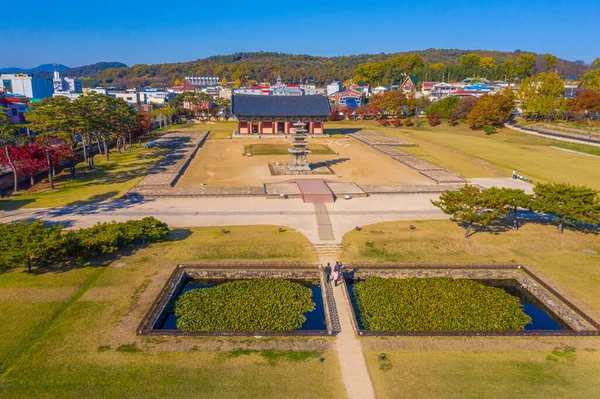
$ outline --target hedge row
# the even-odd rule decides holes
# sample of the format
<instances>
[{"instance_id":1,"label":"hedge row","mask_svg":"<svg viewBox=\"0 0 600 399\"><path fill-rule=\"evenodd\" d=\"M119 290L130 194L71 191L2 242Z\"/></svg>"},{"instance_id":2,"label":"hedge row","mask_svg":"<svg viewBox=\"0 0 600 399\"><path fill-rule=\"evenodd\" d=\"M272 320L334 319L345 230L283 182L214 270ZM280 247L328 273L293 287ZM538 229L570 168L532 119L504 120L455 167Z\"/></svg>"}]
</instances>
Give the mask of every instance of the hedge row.
<instances>
[{"instance_id":1,"label":"hedge row","mask_svg":"<svg viewBox=\"0 0 600 399\"><path fill-rule=\"evenodd\" d=\"M280 279L258 279L254 280L243 280L224 283L211 288L194 289L186 292L176 301L174 314L179 317L176 324L177 328L181 331L205 332L210 331L246 331L251 332L288 331L300 328L306 319L303 314L314 309L316 304L312 301L311 290L297 283Z\"/></svg>"},{"instance_id":2,"label":"hedge row","mask_svg":"<svg viewBox=\"0 0 600 399\"><path fill-rule=\"evenodd\" d=\"M393 332L405 331L422 332L442 331L447 332L487 331L520 331L532 320L524 312L518 299L499 288L489 287L471 280L447 278L404 278L400 279L373 277L354 284L353 295L358 308L361 327L367 330Z\"/></svg>"},{"instance_id":3,"label":"hedge row","mask_svg":"<svg viewBox=\"0 0 600 399\"><path fill-rule=\"evenodd\" d=\"M125 247L160 240L168 234L169 230L167 225L152 217L147 217L141 220L136 220L119 223L115 222L105 223L99 223L92 227L65 232L62 225L56 226L47 226L41 221L11 223L0 225L0 270L16 267L38 265L62 265L76 262L87 261L104 254L113 253Z\"/></svg>"}]
</instances>

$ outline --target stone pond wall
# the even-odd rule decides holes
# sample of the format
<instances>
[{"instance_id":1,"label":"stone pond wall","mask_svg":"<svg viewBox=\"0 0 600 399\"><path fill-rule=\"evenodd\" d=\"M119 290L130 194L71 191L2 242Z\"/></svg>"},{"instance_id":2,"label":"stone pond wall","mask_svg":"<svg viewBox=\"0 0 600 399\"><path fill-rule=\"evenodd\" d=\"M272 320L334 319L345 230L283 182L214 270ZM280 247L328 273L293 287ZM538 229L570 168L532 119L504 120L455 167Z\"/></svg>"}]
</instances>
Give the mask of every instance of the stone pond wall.
<instances>
[{"instance_id":1,"label":"stone pond wall","mask_svg":"<svg viewBox=\"0 0 600 399\"><path fill-rule=\"evenodd\" d=\"M365 279L371 277L405 278L412 277L420 278L429 277L444 277L483 280L513 280L519 286L537 299L552 313L572 329L559 331L532 331L481 333L384 333L364 331L359 328L353 308L353 326L357 335L600 335L600 325L578 308L555 291L530 271L521 266L509 264L510 265L464 265L421 265L417 266L403 265L358 265L354 268L347 265L344 275L344 279ZM345 290L348 300L350 300L347 290Z\"/></svg>"},{"instance_id":2,"label":"stone pond wall","mask_svg":"<svg viewBox=\"0 0 600 399\"><path fill-rule=\"evenodd\" d=\"M324 270L319 267L311 266L280 267L251 265L221 266L210 266L178 265L161 291L145 317L139 325L137 333L141 335L182 336L251 336L255 335L276 336L314 336L333 335L340 330L339 321L333 297L333 292ZM318 281L321 286L326 319L327 331L302 331L298 330L283 332L184 332L176 330L160 330L154 328L161 318L166 308L171 305L174 294L178 292L185 283L191 279L196 280L217 280L258 279L260 278L277 278L281 279Z\"/></svg>"}]
</instances>

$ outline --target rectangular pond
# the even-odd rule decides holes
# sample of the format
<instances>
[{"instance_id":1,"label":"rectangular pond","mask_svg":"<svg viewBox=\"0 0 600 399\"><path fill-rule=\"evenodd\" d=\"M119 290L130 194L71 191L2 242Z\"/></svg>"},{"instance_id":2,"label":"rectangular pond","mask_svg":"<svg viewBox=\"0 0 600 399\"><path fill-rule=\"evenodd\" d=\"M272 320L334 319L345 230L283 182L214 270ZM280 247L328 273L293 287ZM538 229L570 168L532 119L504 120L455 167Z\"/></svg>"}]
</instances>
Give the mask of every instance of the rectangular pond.
<instances>
[{"instance_id":1,"label":"rectangular pond","mask_svg":"<svg viewBox=\"0 0 600 399\"><path fill-rule=\"evenodd\" d=\"M190 290L211 288L227 282L236 281L231 279L204 279L200 280L188 279L175 291L171 297L168 304L153 326L153 330L166 331L179 331L176 327L177 317L173 313L174 305L178 298L184 293ZM325 312L321 287L318 280L313 281L307 280L295 280L290 281L300 284L310 289L312 294L312 299L315 304L314 310L304 313L306 320L299 329L292 331L327 331Z\"/></svg>"},{"instance_id":2,"label":"rectangular pond","mask_svg":"<svg viewBox=\"0 0 600 399\"><path fill-rule=\"evenodd\" d=\"M500 280L474 280L484 285L503 289L507 293L518 298L522 306L524 312L532 319L531 323L527 324L524 329L526 331L555 331L572 330L569 326L544 305L541 301L536 298L529 292L520 286L516 280L498 279ZM354 280L346 280L346 285L359 329L363 329L360 317L360 313L355 301L354 294Z\"/></svg>"}]
</instances>

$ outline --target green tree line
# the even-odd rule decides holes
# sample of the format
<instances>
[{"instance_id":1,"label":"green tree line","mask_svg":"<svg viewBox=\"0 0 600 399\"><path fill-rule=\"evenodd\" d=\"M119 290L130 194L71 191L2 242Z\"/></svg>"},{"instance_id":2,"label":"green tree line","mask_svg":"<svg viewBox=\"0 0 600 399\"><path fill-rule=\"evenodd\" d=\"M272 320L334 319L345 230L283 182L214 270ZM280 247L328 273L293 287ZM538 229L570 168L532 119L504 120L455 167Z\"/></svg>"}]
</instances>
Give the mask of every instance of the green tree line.
<instances>
[{"instance_id":1,"label":"green tree line","mask_svg":"<svg viewBox=\"0 0 600 399\"><path fill-rule=\"evenodd\" d=\"M512 213L512 225L518 230L518 209L526 209L547 216L557 225L558 231L562 234L565 227L589 226L597 230L600 223L600 203L598 191L584 186L575 186L564 183L545 183L535 185L533 194L526 194L523 190L506 188L497 188L481 189L473 185L466 185L457 191L448 191L442 194L439 199L431 203L465 227L465 238L468 238L474 226L487 226L503 219Z\"/></svg>"},{"instance_id":2,"label":"green tree line","mask_svg":"<svg viewBox=\"0 0 600 399\"><path fill-rule=\"evenodd\" d=\"M479 50L462 50L429 49L420 51L402 52L390 54L368 54L333 57L320 57L308 55L298 55L270 52L248 52L222 56L216 56L189 62L157 64L140 64L130 67L108 68L97 73L84 80L84 84L89 87L99 85L124 87L168 86L183 80L185 76L217 76L232 82L246 83L267 81L274 82L280 74L286 83L303 83L310 81L323 85L334 80L345 81L355 78L365 80L374 85L383 84L400 84L405 74L415 76L421 81L459 80L472 76L479 76L491 79L522 79L537 73L556 69L562 77L574 76L579 79L589 68L582 62L573 62L559 59L551 55L541 55L519 51L507 52Z\"/></svg>"}]
</instances>

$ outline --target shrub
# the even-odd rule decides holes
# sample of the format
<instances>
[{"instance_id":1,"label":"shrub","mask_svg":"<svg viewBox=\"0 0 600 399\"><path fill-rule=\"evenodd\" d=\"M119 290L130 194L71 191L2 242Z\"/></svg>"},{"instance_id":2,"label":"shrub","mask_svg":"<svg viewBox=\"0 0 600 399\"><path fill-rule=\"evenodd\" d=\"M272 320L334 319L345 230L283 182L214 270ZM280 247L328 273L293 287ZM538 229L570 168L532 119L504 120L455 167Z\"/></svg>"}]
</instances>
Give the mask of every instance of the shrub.
<instances>
[{"instance_id":1,"label":"shrub","mask_svg":"<svg viewBox=\"0 0 600 399\"><path fill-rule=\"evenodd\" d=\"M160 240L168 234L169 230L167 225L152 217L147 217L141 220L129 221L122 223L111 222L98 224L89 228L74 230L64 234L62 226L46 226L41 221L0 224L0 270L8 268L26 265L31 269L31 265L54 264L63 264L71 260L85 261L104 254L113 253L125 247Z\"/></svg>"},{"instance_id":2,"label":"shrub","mask_svg":"<svg viewBox=\"0 0 600 399\"><path fill-rule=\"evenodd\" d=\"M408 127L413 125L414 124L412 120L413 119L408 118L404 120L404 126L407 126Z\"/></svg>"},{"instance_id":3,"label":"shrub","mask_svg":"<svg viewBox=\"0 0 600 399\"><path fill-rule=\"evenodd\" d=\"M122 223L113 222L105 223L99 223L89 228L70 231L66 238L65 255L70 258L83 260L90 259L105 254L113 253L124 247L155 241L163 238L168 234L169 230L167 225L152 217L147 217L140 220L133 220Z\"/></svg>"},{"instance_id":4,"label":"shrub","mask_svg":"<svg viewBox=\"0 0 600 399\"><path fill-rule=\"evenodd\" d=\"M483 130L486 135L490 135L496 132L496 130L495 126L493 126L487 125L489 126L484 126Z\"/></svg>"},{"instance_id":5,"label":"shrub","mask_svg":"<svg viewBox=\"0 0 600 399\"><path fill-rule=\"evenodd\" d=\"M374 277L354 284L353 295L359 310L362 328L375 331L441 331L445 332L474 331L521 331L531 320L523 311L518 299L499 288L488 287L472 280L447 278L406 278L398 279Z\"/></svg>"},{"instance_id":6,"label":"shrub","mask_svg":"<svg viewBox=\"0 0 600 399\"><path fill-rule=\"evenodd\" d=\"M60 257L61 249L64 245L63 237L61 234L63 228L62 225L54 226L47 226L41 221L36 221L30 222L23 221L16 223L0 224L0 270L27 265L30 272L32 265L39 265L54 261Z\"/></svg>"},{"instance_id":7,"label":"shrub","mask_svg":"<svg viewBox=\"0 0 600 399\"><path fill-rule=\"evenodd\" d=\"M175 315L180 317L177 321L177 328L182 331L246 331L253 332L276 331L288 331L300 328L306 319L302 314L314 310L315 304L312 300L311 290L297 283L280 279L259 279L255 280L243 280L225 283L212 288L197 289L188 291L179 298L175 305Z\"/></svg>"},{"instance_id":8,"label":"shrub","mask_svg":"<svg viewBox=\"0 0 600 399\"><path fill-rule=\"evenodd\" d=\"M456 118L452 117L448 120L449 127L450 126L454 126L458 125L458 120Z\"/></svg>"},{"instance_id":9,"label":"shrub","mask_svg":"<svg viewBox=\"0 0 600 399\"><path fill-rule=\"evenodd\" d=\"M439 117L444 118L450 118L455 108L459 102L461 98L454 96L449 96L432 103L427 107L426 111L427 115L434 113Z\"/></svg>"},{"instance_id":10,"label":"shrub","mask_svg":"<svg viewBox=\"0 0 600 399\"><path fill-rule=\"evenodd\" d=\"M427 115L428 121L430 126L436 126L440 124L440 120L436 113L434 112L432 112Z\"/></svg>"},{"instance_id":11,"label":"shrub","mask_svg":"<svg viewBox=\"0 0 600 399\"><path fill-rule=\"evenodd\" d=\"M402 126L402 121L398 119L395 119L391 121L391 123L394 127L398 127Z\"/></svg>"}]
</instances>

